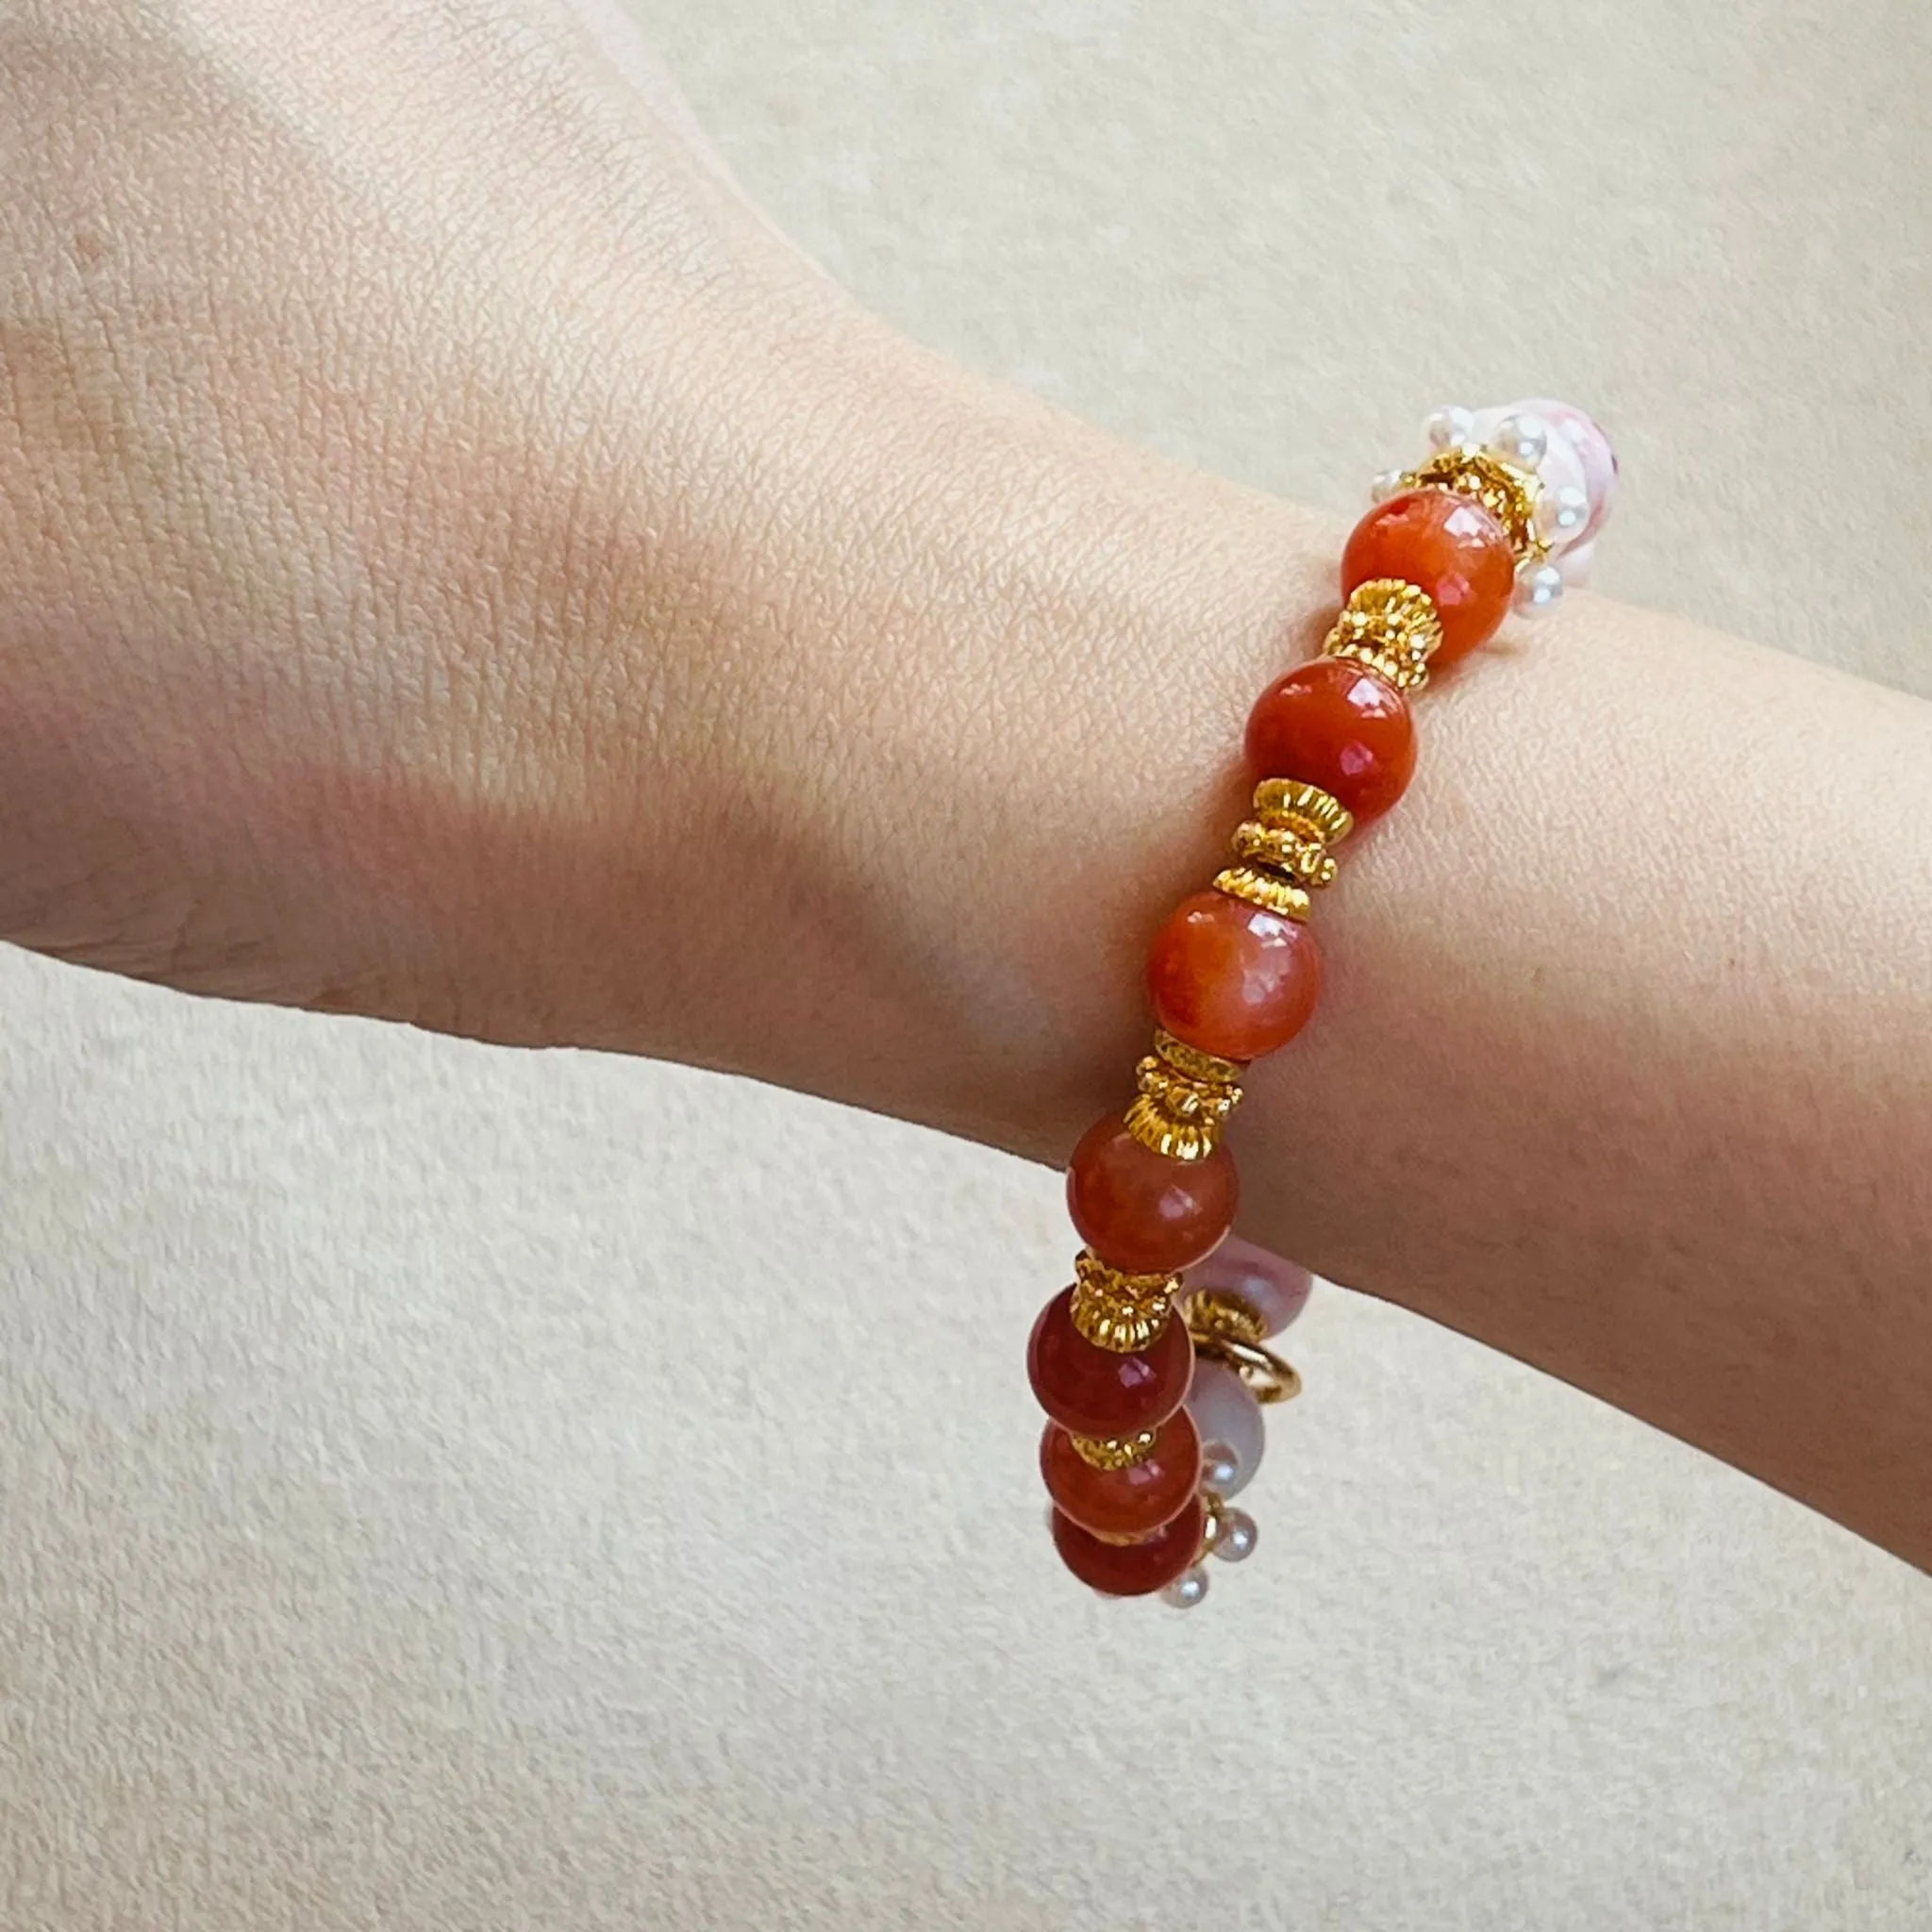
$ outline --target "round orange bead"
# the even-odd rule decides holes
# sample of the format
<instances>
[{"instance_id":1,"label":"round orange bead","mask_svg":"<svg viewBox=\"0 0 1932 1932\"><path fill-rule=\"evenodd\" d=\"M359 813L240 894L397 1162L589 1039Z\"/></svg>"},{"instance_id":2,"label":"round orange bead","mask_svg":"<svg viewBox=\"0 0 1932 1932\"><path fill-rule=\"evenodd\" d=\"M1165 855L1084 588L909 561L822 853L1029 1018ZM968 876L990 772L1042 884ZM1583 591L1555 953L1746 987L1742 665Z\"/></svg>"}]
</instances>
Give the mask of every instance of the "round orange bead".
<instances>
[{"instance_id":1,"label":"round orange bead","mask_svg":"<svg viewBox=\"0 0 1932 1932\"><path fill-rule=\"evenodd\" d=\"M1160 1425L1184 1403L1193 1373L1193 1349L1183 1321L1172 1315L1155 1341L1145 1351L1117 1352L1087 1341L1072 1319L1073 1289L1066 1290L1050 1301L1035 1323L1027 1350L1028 1377L1040 1405L1063 1428L1091 1439L1123 1439Z\"/></svg>"},{"instance_id":2,"label":"round orange bead","mask_svg":"<svg viewBox=\"0 0 1932 1932\"><path fill-rule=\"evenodd\" d=\"M1198 1490L1202 1466L1202 1446L1196 1424L1183 1407L1159 1426L1152 1451L1141 1461L1118 1469L1097 1469L1080 1455L1065 1428L1050 1422L1041 1441L1041 1475L1058 1509L1082 1527L1101 1536L1145 1536L1177 1515Z\"/></svg>"},{"instance_id":3,"label":"round orange bead","mask_svg":"<svg viewBox=\"0 0 1932 1932\"><path fill-rule=\"evenodd\" d=\"M1234 1162L1224 1146L1198 1161L1184 1162L1154 1153L1132 1136L1117 1114L1098 1120L1076 1146L1067 1172L1069 1215L1083 1240L1107 1264L1128 1273L1166 1274L1192 1265L1211 1253L1231 1229L1238 1206L1239 1183Z\"/></svg>"},{"instance_id":4,"label":"round orange bead","mask_svg":"<svg viewBox=\"0 0 1932 1932\"><path fill-rule=\"evenodd\" d=\"M1346 543L1342 564L1342 591L1345 597L1364 582L1381 578L1400 579L1422 588L1434 601L1441 623L1442 640L1430 663L1440 666L1458 660L1492 636L1510 608L1515 584L1515 559L1507 532L1492 515L1475 500L1443 489L1423 488L1401 493L1374 508L1359 522Z\"/></svg>"},{"instance_id":5,"label":"round orange bead","mask_svg":"<svg viewBox=\"0 0 1932 1932\"><path fill-rule=\"evenodd\" d=\"M1056 1511L1052 1529L1056 1546L1066 1567L1087 1586L1110 1596L1149 1595L1165 1588L1191 1568L1199 1557L1206 1523L1205 1506L1196 1494L1174 1518L1144 1539L1125 1543L1107 1542L1073 1522L1063 1512Z\"/></svg>"},{"instance_id":6,"label":"round orange bead","mask_svg":"<svg viewBox=\"0 0 1932 1932\"><path fill-rule=\"evenodd\" d=\"M1388 810L1407 789L1416 765L1416 739L1411 710L1402 692L1361 664L1348 659L1322 658L1297 667L1263 693L1251 713L1246 731L1246 756L1254 778L1292 778L1315 785L1335 797L1361 824Z\"/></svg>"},{"instance_id":7,"label":"round orange bead","mask_svg":"<svg viewBox=\"0 0 1932 1932\"><path fill-rule=\"evenodd\" d=\"M1321 991L1322 971L1319 944L1306 924L1212 890L1183 900L1156 937L1150 951L1146 976L1158 1022L1169 1033L1202 1051L1234 1060L1249 1060L1274 1051L1294 1037L1311 1017Z\"/></svg>"}]
</instances>

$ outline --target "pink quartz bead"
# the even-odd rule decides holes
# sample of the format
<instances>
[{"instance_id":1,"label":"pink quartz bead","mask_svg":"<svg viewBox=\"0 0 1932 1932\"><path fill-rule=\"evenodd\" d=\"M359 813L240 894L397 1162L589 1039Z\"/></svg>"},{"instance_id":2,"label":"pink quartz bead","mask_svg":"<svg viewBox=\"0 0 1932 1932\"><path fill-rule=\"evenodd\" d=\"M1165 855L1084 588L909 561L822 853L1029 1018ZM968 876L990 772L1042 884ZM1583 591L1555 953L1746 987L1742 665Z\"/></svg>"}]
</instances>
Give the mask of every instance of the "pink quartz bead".
<instances>
[{"instance_id":1,"label":"pink quartz bead","mask_svg":"<svg viewBox=\"0 0 1932 1932\"><path fill-rule=\"evenodd\" d=\"M1254 1308L1264 1324L1264 1335L1272 1336L1285 1329L1299 1316L1310 1294L1313 1277L1307 1269L1238 1237L1229 1236L1209 1257L1185 1271L1187 1291L1210 1290L1231 1294Z\"/></svg>"}]
</instances>

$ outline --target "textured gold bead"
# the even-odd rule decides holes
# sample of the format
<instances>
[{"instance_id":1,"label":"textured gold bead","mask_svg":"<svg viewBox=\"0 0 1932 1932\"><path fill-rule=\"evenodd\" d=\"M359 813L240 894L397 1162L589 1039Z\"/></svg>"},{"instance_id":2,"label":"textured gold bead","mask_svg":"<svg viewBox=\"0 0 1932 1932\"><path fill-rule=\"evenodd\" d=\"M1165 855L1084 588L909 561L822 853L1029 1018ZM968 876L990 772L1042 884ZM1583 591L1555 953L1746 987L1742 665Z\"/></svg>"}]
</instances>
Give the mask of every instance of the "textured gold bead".
<instances>
[{"instance_id":1,"label":"textured gold bead","mask_svg":"<svg viewBox=\"0 0 1932 1932\"><path fill-rule=\"evenodd\" d=\"M1211 883L1214 890L1284 917L1301 921L1308 917L1310 903L1306 890L1270 873L1250 866L1237 866L1218 872Z\"/></svg>"},{"instance_id":2,"label":"textured gold bead","mask_svg":"<svg viewBox=\"0 0 1932 1932\"><path fill-rule=\"evenodd\" d=\"M1071 1316L1076 1330L1092 1344L1120 1354L1143 1350L1161 1336L1170 1319L1173 1298L1181 1286L1179 1274L1132 1274L1110 1268L1090 1250L1082 1250L1076 1260Z\"/></svg>"},{"instance_id":3,"label":"textured gold bead","mask_svg":"<svg viewBox=\"0 0 1932 1932\"><path fill-rule=\"evenodd\" d=\"M1225 1289L1203 1289L1189 1294L1185 1304L1185 1319L1191 1337L1198 1342L1229 1339L1260 1344L1266 1338L1266 1322L1258 1310L1243 1297Z\"/></svg>"},{"instance_id":4,"label":"textured gold bead","mask_svg":"<svg viewBox=\"0 0 1932 1932\"><path fill-rule=\"evenodd\" d=\"M1433 601L1421 588L1399 579L1372 579L1357 587L1324 645L1324 656L1358 660L1405 691L1419 691L1427 681L1426 659L1440 646L1442 627Z\"/></svg>"},{"instance_id":5,"label":"textured gold bead","mask_svg":"<svg viewBox=\"0 0 1932 1932\"><path fill-rule=\"evenodd\" d=\"M1354 826L1353 817L1341 803L1320 788L1295 780L1265 779L1256 789L1253 801L1255 815L1263 824L1294 831L1308 840L1331 845L1341 842Z\"/></svg>"},{"instance_id":6,"label":"textured gold bead","mask_svg":"<svg viewBox=\"0 0 1932 1932\"><path fill-rule=\"evenodd\" d=\"M1357 661L1403 692L1411 693L1421 691L1427 683L1428 674L1425 662L1399 659L1386 652L1350 641L1337 641L1333 634L1324 647L1324 655L1333 658Z\"/></svg>"},{"instance_id":7,"label":"textured gold bead","mask_svg":"<svg viewBox=\"0 0 1932 1932\"><path fill-rule=\"evenodd\" d=\"M1143 1146L1164 1158L1189 1163L1206 1158L1214 1152L1220 1138L1220 1120L1207 1118L1195 1120L1176 1117L1160 1101L1143 1094L1131 1103L1123 1119L1129 1133Z\"/></svg>"},{"instance_id":8,"label":"textured gold bead","mask_svg":"<svg viewBox=\"0 0 1932 1932\"><path fill-rule=\"evenodd\" d=\"M1217 1085L1238 1085L1247 1063L1214 1055L1193 1046L1161 1028L1156 1028L1154 1051L1177 1071L1197 1081Z\"/></svg>"},{"instance_id":9,"label":"textured gold bead","mask_svg":"<svg viewBox=\"0 0 1932 1932\"><path fill-rule=\"evenodd\" d=\"M1070 1440L1077 1455L1091 1467L1104 1471L1116 1471L1141 1463L1153 1453L1158 1431L1147 1430L1124 1439L1091 1439L1070 1433Z\"/></svg>"},{"instance_id":10,"label":"textured gold bead","mask_svg":"<svg viewBox=\"0 0 1932 1932\"><path fill-rule=\"evenodd\" d=\"M1535 511L1541 484L1536 475L1513 466L1487 449L1457 444L1439 452L1416 469L1402 475L1401 488L1432 487L1449 490L1479 501L1503 527L1519 560L1542 558L1551 547L1537 530Z\"/></svg>"},{"instance_id":11,"label":"textured gold bead","mask_svg":"<svg viewBox=\"0 0 1932 1932\"><path fill-rule=\"evenodd\" d=\"M1241 1101L1241 1091L1232 1078L1220 1077L1223 1070L1231 1074L1241 1070L1235 1063L1193 1051L1163 1031L1157 1033L1156 1051L1137 1063L1138 1097L1128 1109L1124 1124L1141 1144L1166 1158L1189 1161L1207 1158L1218 1144L1223 1124ZM1174 1058L1177 1051L1191 1063L1185 1069Z\"/></svg>"},{"instance_id":12,"label":"textured gold bead","mask_svg":"<svg viewBox=\"0 0 1932 1932\"><path fill-rule=\"evenodd\" d=\"M1281 825L1270 825L1252 820L1241 823L1232 839L1236 858L1284 874L1305 888L1323 888L1333 882L1337 870L1336 863L1322 841L1306 838L1299 832Z\"/></svg>"}]
</instances>

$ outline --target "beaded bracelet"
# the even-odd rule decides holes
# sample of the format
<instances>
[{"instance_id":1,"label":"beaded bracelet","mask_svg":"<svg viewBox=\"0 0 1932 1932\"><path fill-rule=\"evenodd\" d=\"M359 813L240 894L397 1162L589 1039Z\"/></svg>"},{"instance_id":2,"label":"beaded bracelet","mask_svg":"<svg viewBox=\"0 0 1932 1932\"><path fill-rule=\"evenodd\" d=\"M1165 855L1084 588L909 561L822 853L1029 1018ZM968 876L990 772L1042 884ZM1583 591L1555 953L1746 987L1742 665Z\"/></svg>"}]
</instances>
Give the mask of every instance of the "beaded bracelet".
<instances>
[{"instance_id":1,"label":"beaded bracelet","mask_svg":"<svg viewBox=\"0 0 1932 1932\"><path fill-rule=\"evenodd\" d=\"M1439 409L1425 427L1432 454L1414 470L1382 475L1342 554L1342 608L1319 658L1290 672L1260 696L1246 727L1254 811L1233 835L1232 863L1176 908L1154 939L1146 970L1157 1028L1125 1114L1107 1114L1078 1141L1067 1172L1068 1210L1083 1242L1073 1283L1041 1311L1028 1342L1029 1381L1049 1420L1040 1447L1055 1545L1074 1576L1108 1596L1154 1594L1185 1608L1207 1593L1206 1555L1238 1561L1256 1547L1256 1524L1230 1502L1253 1475L1263 1447L1261 1406L1299 1392L1297 1373L1266 1344L1301 1311L1308 1274L1229 1236L1239 1201L1236 1167L1221 1138L1248 1063L1288 1043L1310 1019L1322 990L1322 956L1307 922L1312 893L1336 878L1333 846L1395 804L1411 779L1417 751L1409 701L1435 667L1451 665L1489 640L1509 611L1541 612L1583 577L1616 488L1617 460L1597 424L1571 406L1537 400L1480 412Z\"/></svg>"}]
</instances>

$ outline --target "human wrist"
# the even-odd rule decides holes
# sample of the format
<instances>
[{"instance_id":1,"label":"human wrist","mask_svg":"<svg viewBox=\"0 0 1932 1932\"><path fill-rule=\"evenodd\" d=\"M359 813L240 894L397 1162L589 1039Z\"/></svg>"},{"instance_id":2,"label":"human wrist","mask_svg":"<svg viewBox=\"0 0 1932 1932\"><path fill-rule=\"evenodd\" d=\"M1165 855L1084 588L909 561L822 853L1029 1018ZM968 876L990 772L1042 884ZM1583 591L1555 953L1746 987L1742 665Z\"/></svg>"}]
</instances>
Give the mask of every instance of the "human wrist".
<instances>
[{"instance_id":1,"label":"human wrist","mask_svg":"<svg viewBox=\"0 0 1932 1932\"><path fill-rule=\"evenodd\" d=\"M1254 1079L1240 1121L1247 1231L1324 1271L1469 1329L1732 1457L1924 1561L1932 1529L1890 1490L1824 1451L1839 1394L1791 1376L1776 1339L1804 1280L1853 1264L1892 1307L1924 1277L1924 1235L1907 1207L1925 1163L1926 995L1907 934L1932 924L1920 850L1928 815L1925 707L1774 655L1586 597L1531 640L1514 630L1429 694L1419 778L1391 820L1356 841L1323 920L1339 969L1308 1033ZM1111 444L1018 396L955 378L915 355L826 481L809 565L777 562L785 625L745 620L773 594L734 585L720 647L754 723L719 769L714 808L677 864L713 884L667 1001L659 981L604 1042L724 1066L1060 1161L1143 1042L1142 950L1166 908L1211 869L1243 791L1238 749L1251 694L1316 644L1335 604L1333 525ZM1912 1375L1863 1317L1839 1330L1845 1353L1887 1386L1867 1443L1873 1469L1922 1452L1932 1432ZM1859 998L1823 990L1792 946L1826 908ZM1724 769L1723 809L1699 810L1666 777ZM1847 1264L1836 1189L1871 1200ZM1870 789L1905 816L1891 826L1857 807Z\"/></svg>"},{"instance_id":2,"label":"human wrist","mask_svg":"<svg viewBox=\"0 0 1932 1932\"><path fill-rule=\"evenodd\" d=\"M643 575L603 646L626 688L658 680L660 710L627 726L640 763L596 808L591 954L616 962L572 1037L745 1071L1053 1158L1137 1021L1132 960L1143 940L1151 880L1186 878L1212 850L1236 772L1225 753L1241 683L1313 641L1286 636L1323 598L1324 521L1120 445L1025 397L972 377L859 323L802 351L759 461L760 493L737 512L761 533L752 545L721 525L708 551L725 566L686 582L682 635L640 615L663 585ZM726 933L700 928L662 949L653 908L724 882L758 932L752 958L733 959ZM639 529L658 514L647 500L630 515ZM690 741L665 713L703 724Z\"/></svg>"}]
</instances>

